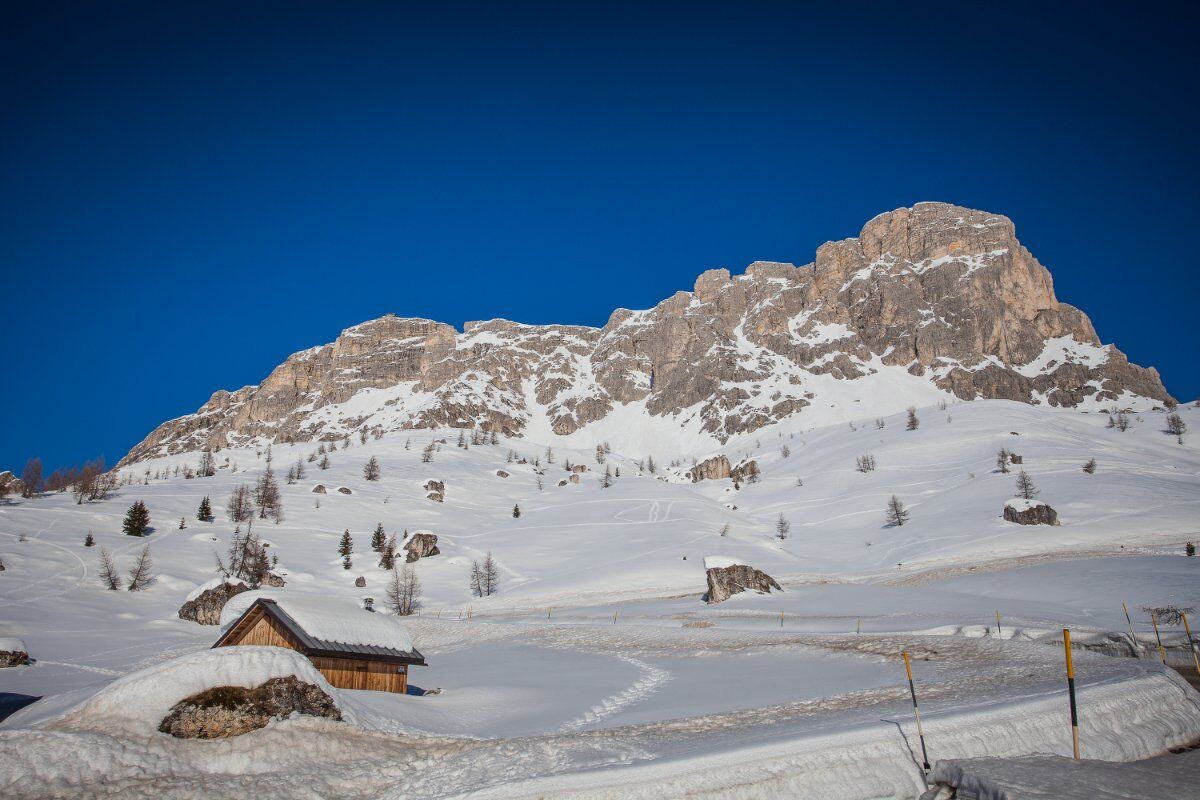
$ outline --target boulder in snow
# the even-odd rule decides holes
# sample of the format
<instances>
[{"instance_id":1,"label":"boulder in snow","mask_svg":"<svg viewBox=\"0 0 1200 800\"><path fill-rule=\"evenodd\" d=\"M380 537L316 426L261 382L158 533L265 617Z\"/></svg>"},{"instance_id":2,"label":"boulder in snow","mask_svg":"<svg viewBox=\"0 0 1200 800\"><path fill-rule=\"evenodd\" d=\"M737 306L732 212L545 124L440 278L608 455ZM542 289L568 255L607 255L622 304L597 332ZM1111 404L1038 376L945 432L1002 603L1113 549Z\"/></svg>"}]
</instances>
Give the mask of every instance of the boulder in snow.
<instances>
[{"instance_id":1,"label":"boulder in snow","mask_svg":"<svg viewBox=\"0 0 1200 800\"><path fill-rule=\"evenodd\" d=\"M23 641L14 637L0 637L0 668L20 666L29 664L28 650Z\"/></svg>"},{"instance_id":2,"label":"boulder in snow","mask_svg":"<svg viewBox=\"0 0 1200 800\"><path fill-rule=\"evenodd\" d=\"M348 495L352 494L352 490L347 487L338 487L338 493Z\"/></svg>"},{"instance_id":3,"label":"boulder in snow","mask_svg":"<svg viewBox=\"0 0 1200 800\"><path fill-rule=\"evenodd\" d=\"M262 584L266 586L279 588L285 586L285 581L283 577L273 572L268 572L263 578Z\"/></svg>"},{"instance_id":4,"label":"boulder in snow","mask_svg":"<svg viewBox=\"0 0 1200 800\"><path fill-rule=\"evenodd\" d=\"M313 487L312 492L320 494L326 494L328 489L322 484L318 484Z\"/></svg>"},{"instance_id":5,"label":"boulder in snow","mask_svg":"<svg viewBox=\"0 0 1200 800\"><path fill-rule=\"evenodd\" d=\"M580 475L572 473L568 479L569 483L573 484L578 485L580 481Z\"/></svg>"},{"instance_id":6,"label":"boulder in snow","mask_svg":"<svg viewBox=\"0 0 1200 800\"><path fill-rule=\"evenodd\" d=\"M270 678L256 687L226 686L214 687L185 698L174 705L158 726L160 731L179 738L211 739L232 737L263 727L274 719L282 719L297 714L340 720L342 715L331 697L321 687L290 676Z\"/></svg>"},{"instance_id":7,"label":"boulder in snow","mask_svg":"<svg viewBox=\"0 0 1200 800\"><path fill-rule=\"evenodd\" d=\"M750 590L762 593L769 593L772 589L783 591L778 583L766 573L733 559L717 556L708 556L704 560L707 577L708 591L705 600L710 604L722 602L735 594Z\"/></svg>"},{"instance_id":8,"label":"boulder in snow","mask_svg":"<svg viewBox=\"0 0 1200 800\"><path fill-rule=\"evenodd\" d=\"M444 502L445 492L445 486L444 482L431 479L424 484L424 489L428 492L427 499L437 502Z\"/></svg>"},{"instance_id":9,"label":"boulder in snow","mask_svg":"<svg viewBox=\"0 0 1200 800\"><path fill-rule=\"evenodd\" d=\"M759 475L760 471L756 461L754 460L749 460L739 464L731 469L729 476L735 484L745 483Z\"/></svg>"},{"instance_id":10,"label":"boulder in snow","mask_svg":"<svg viewBox=\"0 0 1200 800\"><path fill-rule=\"evenodd\" d=\"M358 576L355 581L355 588L364 588L366 585L366 580L364 576Z\"/></svg>"},{"instance_id":11,"label":"boulder in snow","mask_svg":"<svg viewBox=\"0 0 1200 800\"><path fill-rule=\"evenodd\" d=\"M1003 514L1004 520L1024 525L1034 525L1038 524L1053 525L1059 525L1056 511L1046 503L1038 501L1019 498L1014 498L1006 503Z\"/></svg>"},{"instance_id":12,"label":"boulder in snow","mask_svg":"<svg viewBox=\"0 0 1200 800\"><path fill-rule=\"evenodd\" d=\"M413 563L421 558L439 555L440 551L437 545L438 536L430 532L415 532L403 547L407 552L406 563Z\"/></svg>"},{"instance_id":13,"label":"boulder in snow","mask_svg":"<svg viewBox=\"0 0 1200 800\"><path fill-rule=\"evenodd\" d=\"M192 592L178 611L179 618L203 625L219 625L221 614L226 602L232 597L250 589L244 582L217 578L202 585Z\"/></svg>"},{"instance_id":14,"label":"boulder in snow","mask_svg":"<svg viewBox=\"0 0 1200 800\"><path fill-rule=\"evenodd\" d=\"M238 646L204 650L154 665L118 678L56 721L55 726L63 729L96 731L108 734L118 730L124 735L152 737L176 709L210 690L221 688L257 689L273 679L292 678L298 683L315 687L328 697L334 697L334 690L307 657L296 651L280 647ZM298 710L303 713L320 710L319 698L307 690L294 692L296 701L303 699L306 705L293 706L285 715ZM289 707L276 694L277 709ZM279 693L281 689L273 688L263 694ZM248 592L234 602L252 595ZM284 695L294 694L290 688Z\"/></svg>"},{"instance_id":15,"label":"boulder in snow","mask_svg":"<svg viewBox=\"0 0 1200 800\"><path fill-rule=\"evenodd\" d=\"M507 471L503 470L497 470L495 474L501 478L507 478L511 475Z\"/></svg>"}]
</instances>

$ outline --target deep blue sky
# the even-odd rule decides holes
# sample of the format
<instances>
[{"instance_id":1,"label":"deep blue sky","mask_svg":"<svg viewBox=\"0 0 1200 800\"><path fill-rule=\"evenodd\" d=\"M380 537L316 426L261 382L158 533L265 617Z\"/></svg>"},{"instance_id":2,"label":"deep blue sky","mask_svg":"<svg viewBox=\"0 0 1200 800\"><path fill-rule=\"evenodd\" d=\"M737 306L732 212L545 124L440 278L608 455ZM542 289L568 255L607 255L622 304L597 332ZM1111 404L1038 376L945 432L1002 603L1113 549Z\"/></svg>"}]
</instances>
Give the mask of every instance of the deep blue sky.
<instances>
[{"instance_id":1,"label":"deep blue sky","mask_svg":"<svg viewBox=\"0 0 1200 800\"><path fill-rule=\"evenodd\" d=\"M1195 328L1200 174L1196 21L1158 6L1040 4L863 4L815 12L784 4L533 6L380 3L9 3L0 35L0 308L4 325L0 469L39 453L50 467L104 453L112 463L160 421L195 410L213 390L255 383L292 351L332 340L343 327L389 312L452 322L503 316L521 321L602 324L614 307L649 307L715 265L739 270L755 258L807 262L822 241L854 235L876 213L924 200L944 200L1008 214L1023 241L1055 275L1058 297L1089 312L1102 338L1162 372L1170 391L1185 399L1200 394Z\"/></svg>"}]
</instances>

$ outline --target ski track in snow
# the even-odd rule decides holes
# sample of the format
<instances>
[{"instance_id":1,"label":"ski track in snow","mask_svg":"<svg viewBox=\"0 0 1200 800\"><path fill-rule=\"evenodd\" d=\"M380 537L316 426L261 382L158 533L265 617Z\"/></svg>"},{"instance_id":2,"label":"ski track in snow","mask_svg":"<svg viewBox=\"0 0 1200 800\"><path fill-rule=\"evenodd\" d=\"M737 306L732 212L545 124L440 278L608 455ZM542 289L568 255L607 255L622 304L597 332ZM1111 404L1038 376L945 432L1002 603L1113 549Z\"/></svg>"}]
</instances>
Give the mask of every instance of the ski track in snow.
<instances>
[{"instance_id":1,"label":"ski track in snow","mask_svg":"<svg viewBox=\"0 0 1200 800\"><path fill-rule=\"evenodd\" d=\"M628 655L618 655L617 658L641 670L643 674L639 679L624 690L605 699L581 716L558 727L557 733L568 733L585 728L643 701L655 692L672 677L671 673Z\"/></svg>"}]
</instances>

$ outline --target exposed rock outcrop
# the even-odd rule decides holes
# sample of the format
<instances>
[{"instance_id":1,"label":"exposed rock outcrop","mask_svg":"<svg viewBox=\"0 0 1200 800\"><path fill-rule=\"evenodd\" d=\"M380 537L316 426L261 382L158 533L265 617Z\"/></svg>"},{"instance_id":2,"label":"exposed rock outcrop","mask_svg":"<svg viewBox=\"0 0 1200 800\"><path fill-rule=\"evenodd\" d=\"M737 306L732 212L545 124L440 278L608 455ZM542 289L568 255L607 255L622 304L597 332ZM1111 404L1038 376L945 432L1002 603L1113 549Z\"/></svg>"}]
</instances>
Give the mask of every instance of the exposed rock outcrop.
<instances>
[{"instance_id":1,"label":"exposed rock outcrop","mask_svg":"<svg viewBox=\"0 0 1200 800\"><path fill-rule=\"evenodd\" d=\"M702 480L712 480L729 478L731 467L728 457L722 454L703 460L692 467L686 475L693 482L698 482Z\"/></svg>"},{"instance_id":2,"label":"exposed rock outcrop","mask_svg":"<svg viewBox=\"0 0 1200 800\"><path fill-rule=\"evenodd\" d=\"M711 567L707 569L707 578L708 590L705 600L710 604L722 602L735 594L748 590L760 593L769 593L772 589L782 591L778 583L770 576L760 570L744 564L733 564L723 567Z\"/></svg>"},{"instance_id":3,"label":"exposed rock outcrop","mask_svg":"<svg viewBox=\"0 0 1200 800\"><path fill-rule=\"evenodd\" d=\"M1057 514L1055 510L1047 504L1035 501L1016 499L1008 502L1005 506L1003 514L1005 520L1022 525L1034 525L1038 524L1051 525L1059 525Z\"/></svg>"},{"instance_id":4,"label":"exposed rock outcrop","mask_svg":"<svg viewBox=\"0 0 1200 800\"><path fill-rule=\"evenodd\" d=\"M23 641L10 637L0 637L0 668L6 668L27 665L30 661L27 648Z\"/></svg>"},{"instance_id":5,"label":"exposed rock outcrop","mask_svg":"<svg viewBox=\"0 0 1200 800\"><path fill-rule=\"evenodd\" d=\"M717 444L819 405L828 379L855 381L889 368L914 388L951 393L962 399L999 398L1057 406L1104 405L1131 394L1165 403L1169 397L1155 370L1132 365L1116 347L1102 345L1086 315L1056 299L1050 274L1018 240L1009 218L942 203L922 203L876 216L853 238L823 244L808 265L757 261L736 277L724 268L701 273L692 292L679 292L646 311L615 310L603 328L558 325L532 326L501 320L467 323L462 333L437 321L386 316L345 330L334 342L293 354L258 386L216 392L198 412L163 424L128 454L122 464L160 455L247 444L257 436L282 442L338 439L346 426L382 430L478 427L518 436L538 413L555 433L570 434L608 416L620 403L644 402L646 426L694 426ZM343 405L363 389L375 390L377 408ZM413 411L397 416L392 409L401 397Z\"/></svg>"},{"instance_id":6,"label":"exposed rock outcrop","mask_svg":"<svg viewBox=\"0 0 1200 800\"><path fill-rule=\"evenodd\" d=\"M180 608L178 612L179 618L203 625L219 625L222 610L229 599L241 593L249 591L249 587L244 582L238 581L227 581L205 590L193 599L186 601Z\"/></svg>"},{"instance_id":7,"label":"exposed rock outcrop","mask_svg":"<svg viewBox=\"0 0 1200 800\"><path fill-rule=\"evenodd\" d=\"M356 579L354 584L356 588L364 588L366 585L366 580L364 576L358 576Z\"/></svg>"},{"instance_id":8,"label":"exposed rock outcrop","mask_svg":"<svg viewBox=\"0 0 1200 800\"><path fill-rule=\"evenodd\" d=\"M507 478L511 476L507 471L503 470L497 470L495 474L498 477L503 478Z\"/></svg>"},{"instance_id":9,"label":"exposed rock outcrop","mask_svg":"<svg viewBox=\"0 0 1200 800\"><path fill-rule=\"evenodd\" d=\"M412 563L422 558L439 555L440 551L437 546L438 536L427 532L419 532L413 534L403 548L407 553L406 563Z\"/></svg>"},{"instance_id":10,"label":"exposed rock outcrop","mask_svg":"<svg viewBox=\"0 0 1200 800\"><path fill-rule=\"evenodd\" d=\"M285 579L279 575L273 572L268 572L263 578L263 585L276 588L280 588L285 586Z\"/></svg>"},{"instance_id":11,"label":"exposed rock outcrop","mask_svg":"<svg viewBox=\"0 0 1200 800\"><path fill-rule=\"evenodd\" d=\"M177 703L162 721L158 730L179 738L212 739L236 736L264 727L273 719L283 719L294 713L337 720L341 720L341 713L331 697L318 687L291 676L272 679L252 689L232 686L218 687L196 694Z\"/></svg>"},{"instance_id":12,"label":"exposed rock outcrop","mask_svg":"<svg viewBox=\"0 0 1200 800\"><path fill-rule=\"evenodd\" d=\"M314 493L323 494L327 494L327 488L322 484L318 484L313 487L312 492Z\"/></svg>"},{"instance_id":13,"label":"exposed rock outcrop","mask_svg":"<svg viewBox=\"0 0 1200 800\"><path fill-rule=\"evenodd\" d=\"M348 495L352 495L352 490L347 487L338 487L337 492L341 494Z\"/></svg>"},{"instance_id":14,"label":"exposed rock outcrop","mask_svg":"<svg viewBox=\"0 0 1200 800\"><path fill-rule=\"evenodd\" d=\"M751 459L737 465L730 470L729 476L735 484L750 482L757 480L760 474L760 470L756 460Z\"/></svg>"},{"instance_id":15,"label":"exposed rock outcrop","mask_svg":"<svg viewBox=\"0 0 1200 800\"><path fill-rule=\"evenodd\" d=\"M440 503L445 501L445 485L443 481L429 480L424 485L424 489L428 492L427 499Z\"/></svg>"}]
</instances>

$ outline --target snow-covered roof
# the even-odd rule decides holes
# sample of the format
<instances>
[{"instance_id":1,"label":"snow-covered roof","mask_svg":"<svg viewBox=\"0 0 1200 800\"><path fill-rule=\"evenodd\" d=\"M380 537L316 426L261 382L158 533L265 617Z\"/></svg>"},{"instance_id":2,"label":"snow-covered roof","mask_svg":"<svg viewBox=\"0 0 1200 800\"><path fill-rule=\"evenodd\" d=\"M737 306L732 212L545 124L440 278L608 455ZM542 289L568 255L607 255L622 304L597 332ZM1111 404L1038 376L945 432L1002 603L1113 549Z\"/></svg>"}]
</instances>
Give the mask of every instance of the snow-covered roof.
<instances>
[{"instance_id":1,"label":"snow-covered roof","mask_svg":"<svg viewBox=\"0 0 1200 800\"><path fill-rule=\"evenodd\" d=\"M236 622L260 600L267 607L267 611L286 626L307 650L337 655L341 653L413 660L423 663L423 657L415 650L412 639L403 623L393 615L366 611L355 603L306 595L257 591L244 593L230 600L222 613L222 624L226 627L218 644L236 628Z\"/></svg>"},{"instance_id":2,"label":"snow-covered roof","mask_svg":"<svg viewBox=\"0 0 1200 800\"><path fill-rule=\"evenodd\" d=\"M744 565L743 561L730 557L714 555L704 557L704 566L706 570L717 568L718 569L736 565Z\"/></svg>"}]
</instances>

